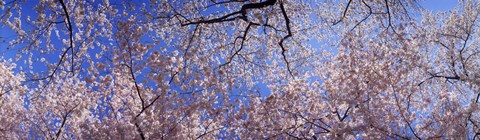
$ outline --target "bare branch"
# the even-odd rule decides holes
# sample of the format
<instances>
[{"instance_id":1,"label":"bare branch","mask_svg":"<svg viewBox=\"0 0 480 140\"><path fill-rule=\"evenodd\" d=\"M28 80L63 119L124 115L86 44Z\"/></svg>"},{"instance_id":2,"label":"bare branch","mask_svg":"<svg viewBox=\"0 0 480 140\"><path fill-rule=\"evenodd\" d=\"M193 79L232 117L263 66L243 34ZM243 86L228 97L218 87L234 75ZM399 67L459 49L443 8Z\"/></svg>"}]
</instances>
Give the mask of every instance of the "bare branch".
<instances>
[{"instance_id":1,"label":"bare branch","mask_svg":"<svg viewBox=\"0 0 480 140\"><path fill-rule=\"evenodd\" d=\"M73 40L73 32L72 25L69 14L67 10L67 8L63 0L59 0L59 1L61 4L65 14L67 21L67 28L69 31L70 46L68 47L66 51L68 51L70 48L72 56L71 57L71 69L72 75L75 75L74 70L75 72L74 67L74 57Z\"/></svg>"},{"instance_id":2,"label":"bare branch","mask_svg":"<svg viewBox=\"0 0 480 140\"><path fill-rule=\"evenodd\" d=\"M243 37L238 37L242 39L240 46L240 48L234 52L234 54L229 57L227 61L228 62L226 62L223 64L218 67L222 67L229 64L230 62L231 64L231 62L235 56L239 54L239 52L243 49L244 43L244 42L246 39L246 37L251 26L256 24L252 23L251 21L246 28L244 32L244 33Z\"/></svg>"},{"instance_id":3,"label":"bare branch","mask_svg":"<svg viewBox=\"0 0 480 140\"><path fill-rule=\"evenodd\" d=\"M278 1L276 0L268 0L263 2L257 3L252 3L246 4L241 7L241 10L230 13L225 15L218 18L211 19L207 20L202 20L204 19L197 21L189 22L185 24L182 24L182 26L184 26L196 24L207 24L223 22L228 21L232 21L238 18L244 20L244 21L248 21L247 18L247 13L246 15L247 10L254 9L258 9L273 5Z\"/></svg>"},{"instance_id":4,"label":"bare branch","mask_svg":"<svg viewBox=\"0 0 480 140\"><path fill-rule=\"evenodd\" d=\"M345 17L346 17L346 12L347 14L350 5L352 1L353 0L349 0L346 6L344 11L343 12L343 16L337 21L333 23L333 25L337 25L338 23L342 22Z\"/></svg>"},{"instance_id":5,"label":"bare branch","mask_svg":"<svg viewBox=\"0 0 480 140\"><path fill-rule=\"evenodd\" d=\"M281 39L279 43L280 46L282 50L282 55L287 67L287 69L289 73L292 77L293 78L295 78L291 69L290 68L290 64L288 60L287 59L286 54L285 56L286 49L283 45L283 43L284 41L292 36L292 33L290 27L290 21L283 4L283 3L284 2L280 3L280 6L283 16L284 17L287 30L287 32L288 34Z\"/></svg>"}]
</instances>

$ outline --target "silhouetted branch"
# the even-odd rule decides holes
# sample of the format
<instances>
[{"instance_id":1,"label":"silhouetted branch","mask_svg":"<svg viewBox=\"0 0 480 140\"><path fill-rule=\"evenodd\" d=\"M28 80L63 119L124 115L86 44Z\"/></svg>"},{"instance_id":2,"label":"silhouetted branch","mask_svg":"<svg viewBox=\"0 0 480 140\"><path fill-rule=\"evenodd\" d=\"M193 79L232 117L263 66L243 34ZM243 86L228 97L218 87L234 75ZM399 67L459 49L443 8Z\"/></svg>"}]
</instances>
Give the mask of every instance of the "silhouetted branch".
<instances>
[{"instance_id":1,"label":"silhouetted branch","mask_svg":"<svg viewBox=\"0 0 480 140\"><path fill-rule=\"evenodd\" d=\"M346 6L344 11L343 12L343 16L337 21L333 23L333 25L337 25L338 23L342 22L345 17L346 17L346 12L347 14L350 5L352 1L353 0L349 0Z\"/></svg>"},{"instance_id":2,"label":"silhouetted branch","mask_svg":"<svg viewBox=\"0 0 480 140\"><path fill-rule=\"evenodd\" d=\"M72 75L75 75L74 70L75 72L74 67L74 57L73 40L73 32L72 25L69 14L67 10L67 8L63 0L59 0L59 1L61 4L65 14L67 22L67 28L69 31L70 46L68 47L66 51L68 51L70 48L72 56L71 61L72 65L71 63L71 69Z\"/></svg>"},{"instance_id":3,"label":"silhouetted branch","mask_svg":"<svg viewBox=\"0 0 480 140\"><path fill-rule=\"evenodd\" d=\"M286 57L285 52L287 51L283 44L284 41L292 36L292 33L290 27L290 20L288 16L284 7L283 3L284 2L280 3L280 6L283 16L284 17L287 30L287 32L288 34L281 39L279 43L280 46L282 50L282 55L285 62L287 66L287 69L290 75L291 75L293 79L294 77L292 70L290 68L290 64Z\"/></svg>"}]
</instances>

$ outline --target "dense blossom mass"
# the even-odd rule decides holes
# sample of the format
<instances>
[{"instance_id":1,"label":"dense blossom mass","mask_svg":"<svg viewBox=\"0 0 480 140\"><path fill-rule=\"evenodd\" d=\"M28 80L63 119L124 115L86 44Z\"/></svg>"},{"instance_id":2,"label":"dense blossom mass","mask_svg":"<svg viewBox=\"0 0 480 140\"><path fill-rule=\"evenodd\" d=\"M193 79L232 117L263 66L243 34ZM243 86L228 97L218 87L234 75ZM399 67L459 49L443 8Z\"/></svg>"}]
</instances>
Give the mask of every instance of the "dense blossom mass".
<instances>
[{"instance_id":1,"label":"dense blossom mass","mask_svg":"<svg viewBox=\"0 0 480 140\"><path fill-rule=\"evenodd\" d=\"M261 139L480 139L480 2L476 0L460 0L452 10L435 12L421 7L418 0L320 0L308 1L286 0L153 0L149 1L83 0L0 0L0 41L0 139Z\"/></svg>"}]
</instances>

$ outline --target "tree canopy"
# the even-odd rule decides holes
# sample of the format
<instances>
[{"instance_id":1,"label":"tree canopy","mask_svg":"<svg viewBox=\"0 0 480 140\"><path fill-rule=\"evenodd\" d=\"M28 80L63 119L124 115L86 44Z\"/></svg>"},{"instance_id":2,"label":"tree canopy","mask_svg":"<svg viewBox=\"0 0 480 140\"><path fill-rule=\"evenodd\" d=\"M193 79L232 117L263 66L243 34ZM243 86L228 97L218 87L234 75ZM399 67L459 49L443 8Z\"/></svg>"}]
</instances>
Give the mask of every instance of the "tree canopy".
<instances>
[{"instance_id":1,"label":"tree canopy","mask_svg":"<svg viewBox=\"0 0 480 140\"><path fill-rule=\"evenodd\" d=\"M344 1L326 0L305 1L287 0L201 0L187 1L179 0L123 1L97 0L0 0L0 50L2 54L0 61L0 139L249 139L480 139L480 24L479 20L480 4L479 0L461 0L454 9L437 12L422 8L418 0L348 0Z\"/></svg>"}]
</instances>

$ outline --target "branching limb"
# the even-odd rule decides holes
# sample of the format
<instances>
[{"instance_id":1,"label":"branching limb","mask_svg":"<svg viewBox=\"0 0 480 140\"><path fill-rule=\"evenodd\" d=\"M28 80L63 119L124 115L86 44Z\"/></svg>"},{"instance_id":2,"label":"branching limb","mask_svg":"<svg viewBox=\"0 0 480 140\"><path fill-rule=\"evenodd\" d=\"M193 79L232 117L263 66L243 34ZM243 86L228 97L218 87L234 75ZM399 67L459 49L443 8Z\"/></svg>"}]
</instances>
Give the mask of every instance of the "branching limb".
<instances>
[{"instance_id":1,"label":"branching limb","mask_svg":"<svg viewBox=\"0 0 480 140\"><path fill-rule=\"evenodd\" d=\"M143 109L145 107L145 103L144 100L141 95L140 89L136 81L136 77L134 73L134 71L132 67L133 66L127 65L126 64L124 65L128 68L130 76L131 76L134 83L134 84L137 94L139 97L141 101L141 105Z\"/></svg>"},{"instance_id":2,"label":"branching limb","mask_svg":"<svg viewBox=\"0 0 480 140\"><path fill-rule=\"evenodd\" d=\"M388 28L392 28L393 32L396 33L397 33L393 26L392 22L392 18L390 9L388 0L383 0L385 1L386 11L386 12L388 16L388 24L387 31L388 29Z\"/></svg>"},{"instance_id":3,"label":"branching limb","mask_svg":"<svg viewBox=\"0 0 480 140\"><path fill-rule=\"evenodd\" d=\"M333 25L337 25L338 23L342 22L345 17L346 17L346 12L347 14L350 5L353 0L349 0L346 6L344 11L343 12L343 16L337 21L333 23Z\"/></svg>"},{"instance_id":4,"label":"branching limb","mask_svg":"<svg viewBox=\"0 0 480 140\"><path fill-rule=\"evenodd\" d=\"M348 107L344 114L343 113L342 117L338 111L333 112L336 113L338 119L342 122L345 120L348 115L348 113L351 108L352 107Z\"/></svg>"},{"instance_id":5,"label":"branching limb","mask_svg":"<svg viewBox=\"0 0 480 140\"><path fill-rule=\"evenodd\" d=\"M139 134L142 140L145 140L146 139L144 133L140 127L137 121L135 124L135 125L137 129L137 131Z\"/></svg>"},{"instance_id":6,"label":"branching limb","mask_svg":"<svg viewBox=\"0 0 480 140\"><path fill-rule=\"evenodd\" d=\"M210 0L213 4L206 6L206 8L212 7L213 6L217 6L218 5L231 3L238 2L246 2L246 0L231 0L225 1L217 2L214 0Z\"/></svg>"},{"instance_id":7,"label":"branching limb","mask_svg":"<svg viewBox=\"0 0 480 140\"><path fill-rule=\"evenodd\" d=\"M61 4L65 14L67 22L67 28L69 31L70 46L68 47L66 51L71 50L71 55L72 53L71 60L71 69L72 75L75 75L74 70L75 72L74 67L74 57L73 40L73 30L72 25L69 14L67 10L67 8L63 0L59 0L59 1Z\"/></svg>"},{"instance_id":8,"label":"branching limb","mask_svg":"<svg viewBox=\"0 0 480 140\"><path fill-rule=\"evenodd\" d=\"M59 138L62 131L62 129L64 126L67 120L67 118L74 110L77 106L76 104L76 106L66 112L64 116L63 114L62 121L61 125L56 134L56 136L55 140L57 140Z\"/></svg>"},{"instance_id":9,"label":"branching limb","mask_svg":"<svg viewBox=\"0 0 480 140\"><path fill-rule=\"evenodd\" d=\"M240 46L240 48L234 52L234 54L229 57L227 61L228 62L226 62L223 64L218 67L222 67L228 65L230 62L231 64L231 62L235 56L239 54L239 52L243 49L244 43L246 39L247 34L252 25L254 25L254 23L250 22L246 28L242 37L237 37L242 39Z\"/></svg>"},{"instance_id":10,"label":"branching limb","mask_svg":"<svg viewBox=\"0 0 480 140\"><path fill-rule=\"evenodd\" d=\"M133 71L133 69L127 65L127 66L130 70L130 74L132 75L133 79L134 80L138 95L140 98L142 102L142 108L140 112L135 116L134 120L137 120L143 112L144 112L152 106L162 95L162 94L157 95L150 103L145 106L145 104L143 98L141 97L139 88L136 82L135 81L135 77ZM146 139L143 131L140 126L138 122L135 122L135 125L140 136L142 140L144 140ZM172 83L173 79L173 78L178 72L170 79L169 84Z\"/></svg>"},{"instance_id":11,"label":"branching limb","mask_svg":"<svg viewBox=\"0 0 480 140\"><path fill-rule=\"evenodd\" d=\"M254 9L258 9L273 5L278 1L276 0L267 0L267 1L256 3L252 3L246 4L242 6L241 10L236 11L217 18L206 20L193 21L183 24L180 25L184 26L198 24L208 24L224 22L228 21L232 21L238 18L244 20L244 21L248 21L247 18L247 10Z\"/></svg>"},{"instance_id":12,"label":"branching limb","mask_svg":"<svg viewBox=\"0 0 480 140\"><path fill-rule=\"evenodd\" d=\"M373 12L371 6L366 3L365 0L362 0L362 2L366 7L367 5L367 7L369 10L369 12L367 16L363 18L360 22L356 23L356 25L349 31L352 31L353 30L363 22L369 18L372 14Z\"/></svg>"},{"instance_id":13,"label":"branching limb","mask_svg":"<svg viewBox=\"0 0 480 140\"><path fill-rule=\"evenodd\" d=\"M247 10L254 9L259 9L274 5L277 3L277 0L267 0L262 2L256 3L249 3L242 6L240 10L215 18L206 20L202 18L197 21L191 21L184 17L187 23L181 23L182 26L194 25L203 24L209 24L233 21L236 19L241 19L244 21L249 23L243 37L236 37L242 39L242 43L246 40L246 36L251 26L253 25L269 27L276 31L280 31L273 26L266 24L262 24L254 23L248 20L247 15ZM284 45L284 41L290 38L292 35L290 24L290 20L286 12L283 1L279 3L283 17L284 17L287 30L287 35L282 38L279 43L278 43L282 51L281 53L284 60L286 64L289 74L293 77L295 77L291 69L290 63L288 60L286 55L287 49ZM242 44L239 49L231 56L228 58L227 62L219 66L221 67L228 64L232 61L233 57L237 55L244 48ZM233 2L232 0L228 2Z\"/></svg>"},{"instance_id":14,"label":"branching limb","mask_svg":"<svg viewBox=\"0 0 480 140\"><path fill-rule=\"evenodd\" d=\"M284 7L283 3L280 3L280 6L283 16L284 17L287 30L287 35L282 38L279 43L280 46L282 50L282 55L287 67L287 69L290 75L291 75L293 79L294 77L292 70L290 68L290 64L288 60L287 59L285 52L287 51L283 44L284 41L292 36L292 34L290 26L290 20L288 16Z\"/></svg>"},{"instance_id":15,"label":"branching limb","mask_svg":"<svg viewBox=\"0 0 480 140\"><path fill-rule=\"evenodd\" d=\"M404 110L401 108L400 103L398 100L398 98L396 94L394 92L394 95L397 107L398 107L400 114L406 123L410 130L417 139L421 140L421 139L415 131L411 125L410 121L406 118L404 114ZM394 90L395 92L395 89Z\"/></svg>"}]
</instances>

